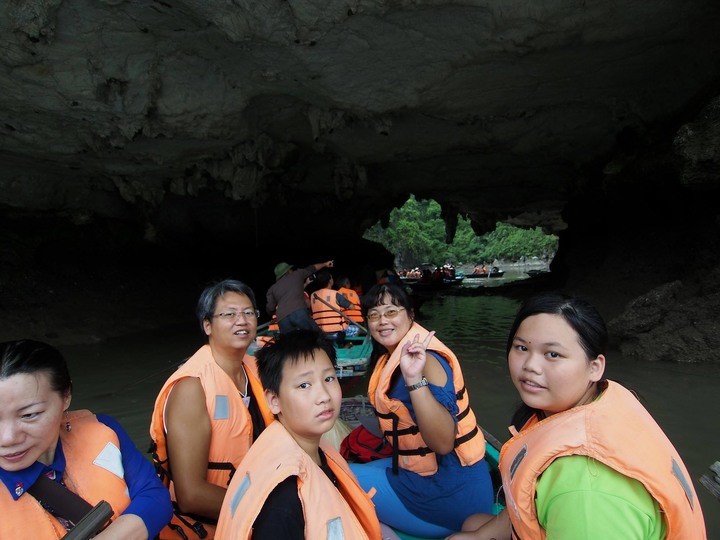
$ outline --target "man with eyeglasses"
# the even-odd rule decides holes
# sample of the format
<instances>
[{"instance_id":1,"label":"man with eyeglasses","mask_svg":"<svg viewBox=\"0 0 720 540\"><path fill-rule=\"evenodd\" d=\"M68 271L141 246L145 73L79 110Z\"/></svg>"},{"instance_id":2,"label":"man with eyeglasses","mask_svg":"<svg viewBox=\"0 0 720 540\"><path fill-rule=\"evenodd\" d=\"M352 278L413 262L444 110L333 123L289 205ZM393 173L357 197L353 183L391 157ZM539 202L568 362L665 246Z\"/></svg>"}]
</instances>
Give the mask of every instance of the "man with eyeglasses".
<instances>
[{"instance_id":1,"label":"man with eyeglasses","mask_svg":"<svg viewBox=\"0 0 720 540\"><path fill-rule=\"evenodd\" d=\"M280 333L286 333L295 330L308 330L321 331L312 317L304 293L305 281L316 272L324 268L332 268L335 261L329 260L325 262L313 264L301 269L297 269L292 265L282 262L277 265L274 270L276 281L268 290L266 294L266 310L270 315L275 314L278 321Z\"/></svg>"},{"instance_id":2,"label":"man with eyeglasses","mask_svg":"<svg viewBox=\"0 0 720 540\"><path fill-rule=\"evenodd\" d=\"M156 399L150 430L153 441L153 458L158 472L170 489L175 508L173 522L159 534L161 539L213 539L215 526L230 479L251 445L273 418L264 396L254 357L246 353L256 338L258 312L253 290L238 280L225 280L205 288L198 301L197 316L208 342L170 376Z\"/></svg>"}]
</instances>

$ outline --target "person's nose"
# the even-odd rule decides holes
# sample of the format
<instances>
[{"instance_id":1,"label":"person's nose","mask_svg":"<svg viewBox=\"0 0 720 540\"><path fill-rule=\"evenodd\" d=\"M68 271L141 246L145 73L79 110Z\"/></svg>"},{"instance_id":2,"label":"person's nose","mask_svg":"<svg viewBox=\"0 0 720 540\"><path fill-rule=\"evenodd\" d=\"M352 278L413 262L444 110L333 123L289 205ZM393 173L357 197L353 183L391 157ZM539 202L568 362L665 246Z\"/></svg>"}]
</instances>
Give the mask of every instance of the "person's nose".
<instances>
[{"instance_id":1,"label":"person's nose","mask_svg":"<svg viewBox=\"0 0 720 540\"><path fill-rule=\"evenodd\" d=\"M542 355L528 351L523 363L523 370L528 372L535 373L541 373L542 369L541 360L542 362Z\"/></svg>"},{"instance_id":2,"label":"person's nose","mask_svg":"<svg viewBox=\"0 0 720 540\"><path fill-rule=\"evenodd\" d=\"M4 447L8 447L14 445L18 443L20 439L20 431L17 426L15 422L9 421L0 422L0 446Z\"/></svg>"},{"instance_id":3,"label":"person's nose","mask_svg":"<svg viewBox=\"0 0 720 540\"><path fill-rule=\"evenodd\" d=\"M328 383L323 383L320 387L317 397L318 403L326 403L330 401L330 392L328 387Z\"/></svg>"}]
</instances>

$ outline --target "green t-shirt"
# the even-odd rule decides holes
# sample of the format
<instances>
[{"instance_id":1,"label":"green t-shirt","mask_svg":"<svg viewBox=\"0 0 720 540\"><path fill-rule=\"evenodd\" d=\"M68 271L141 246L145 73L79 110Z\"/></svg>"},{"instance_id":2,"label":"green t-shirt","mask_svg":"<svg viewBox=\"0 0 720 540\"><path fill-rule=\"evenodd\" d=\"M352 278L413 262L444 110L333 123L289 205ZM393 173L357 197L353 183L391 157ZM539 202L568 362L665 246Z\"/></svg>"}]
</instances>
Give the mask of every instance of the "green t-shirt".
<instances>
[{"instance_id":1,"label":"green t-shirt","mask_svg":"<svg viewBox=\"0 0 720 540\"><path fill-rule=\"evenodd\" d=\"M537 482L536 493L536 508L540 524L546 531L548 540L606 540L611 539L634 540L661 540L665 538L666 525L658 504L639 481L627 477L594 459L584 456L567 456L556 459L543 473Z\"/></svg>"}]
</instances>

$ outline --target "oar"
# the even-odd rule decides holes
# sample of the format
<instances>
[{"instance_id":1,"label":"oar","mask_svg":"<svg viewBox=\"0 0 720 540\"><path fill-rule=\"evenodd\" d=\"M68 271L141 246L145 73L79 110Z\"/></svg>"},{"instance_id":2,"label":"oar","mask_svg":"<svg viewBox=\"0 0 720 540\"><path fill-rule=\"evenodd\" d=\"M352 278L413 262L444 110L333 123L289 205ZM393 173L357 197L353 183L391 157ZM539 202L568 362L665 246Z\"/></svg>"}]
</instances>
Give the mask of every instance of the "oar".
<instances>
[{"instance_id":1,"label":"oar","mask_svg":"<svg viewBox=\"0 0 720 540\"><path fill-rule=\"evenodd\" d=\"M263 330L268 327L272 324L277 324L279 325L280 320L283 320L287 315L283 317L278 319L272 319L269 321L258 326L256 330L259 331Z\"/></svg>"},{"instance_id":2,"label":"oar","mask_svg":"<svg viewBox=\"0 0 720 540\"><path fill-rule=\"evenodd\" d=\"M481 429L486 440L489 443L499 452L503 445L497 438L484 428L480 426L477 426Z\"/></svg>"},{"instance_id":3,"label":"oar","mask_svg":"<svg viewBox=\"0 0 720 540\"><path fill-rule=\"evenodd\" d=\"M361 329L367 334L368 330L364 326L350 318L344 313L333 306L318 296L317 293L313 293L313 297L320 301L324 304L329 307L334 311L339 314L351 324L357 326Z\"/></svg>"},{"instance_id":4,"label":"oar","mask_svg":"<svg viewBox=\"0 0 720 540\"><path fill-rule=\"evenodd\" d=\"M277 319L273 320L272 318L271 320L267 322L262 324L257 327L257 331L259 331L263 330L273 324L277 322Z\"/></svg>"}]
</instances>

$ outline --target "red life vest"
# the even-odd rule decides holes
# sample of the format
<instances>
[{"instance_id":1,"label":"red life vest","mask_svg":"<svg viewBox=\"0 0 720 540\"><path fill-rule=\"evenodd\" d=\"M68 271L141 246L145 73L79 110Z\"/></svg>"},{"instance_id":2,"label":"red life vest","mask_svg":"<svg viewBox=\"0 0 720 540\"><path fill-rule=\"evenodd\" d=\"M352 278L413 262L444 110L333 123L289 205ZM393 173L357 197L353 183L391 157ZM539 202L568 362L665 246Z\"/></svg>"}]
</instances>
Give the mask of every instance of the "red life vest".
<instances>
[{"instance_id":1,"label":"red life vest","mask_svg":"<svg viewBox=\"0 0 720 540\"><path fill-rule=\"evenodd\" d=\"M340 452L343 457L350 462L363 463L392 456L393 451L391 446L384 437L378 437L361 425L351 431L342 441L340 447Z\"/></svg>"},{"instance_id":2,"label":"red life vest","mask_svg":"<svg viewBox=\"0 0 720 540\"><path fill-rule=\"evenodd\" d=\"M507 509L513 528L513 537L520 539L544 539L546 535L537 518L535 502L535 486L540 475L557 458L572 455L588 456L626 476L640 481L652 497L659 503L667 524L666 540L704 540L706 535L702 511L689 474L675 448L655 421L634 395L617 383L607 380L607 388L599 398L591 403L561 412L539 421L534 417L518 432L511 428L513 436L503 447L499 456Z\"/></svg>"}]
</instances>

